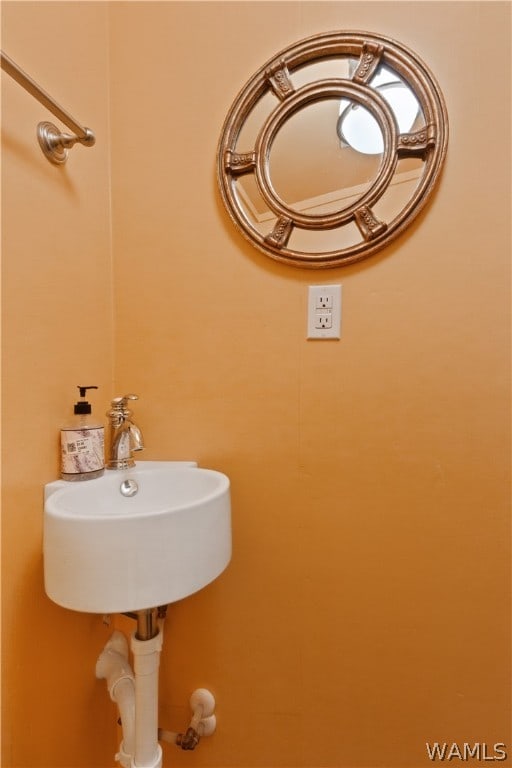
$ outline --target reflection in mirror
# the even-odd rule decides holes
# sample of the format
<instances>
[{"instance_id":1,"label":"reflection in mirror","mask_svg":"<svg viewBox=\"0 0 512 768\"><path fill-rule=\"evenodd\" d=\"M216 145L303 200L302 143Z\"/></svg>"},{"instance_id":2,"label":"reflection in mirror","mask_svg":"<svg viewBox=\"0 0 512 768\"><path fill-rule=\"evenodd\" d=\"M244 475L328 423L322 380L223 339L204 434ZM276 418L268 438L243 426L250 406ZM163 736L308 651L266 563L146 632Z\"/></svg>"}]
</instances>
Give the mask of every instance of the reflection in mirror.
<instances>
[{"instance_id":1,"label":"reflection in mirror","mask_svg":"<svg viewBox=\"0 0 512 768\"><path fill-rule=\"evenodd\" d=\"M325 99L307 105L290 117L278 132L273 142L268 160L270 176L276 195L296 210L311 210L321 203L324 212L333 212L343 207L341 200L346 196L346 190L356 186L368 187L369 183L376 178L381 159L375 155L364 158L362 163L356 151L349 146L341 148L337 134L339 99ZM380 128L376 125L381 137Z\"/></svg>"},{"instance_id":2,"label":"reflection in mirror","mask_svg":"<svg viewBox=\"0 0 512 768\"><path fill-rule=\"evenodd\" d=\"M268 91L257 101L253 108L249 111L240 128L240 132L236 140L235 148L237 152L243 153L249 149L254 148L256 144L257 137L262 127L266 122L279 104L278 100L273 92Z\"/></svg>"},{"instance_id":3,"label":"reflection in mirror","mask_svg":"<svg viewBox=\"0 0 512 768\"><path fill-rule=\"evenodd\" d=\"M218 150L218 178L222 199L234 223L253 245L276 260L303 267L320 268L348 264L370 255L399 235L424 206L439 175L447 147L447 115L441 91L427 68L413 53L395 41L368 33L336 32L310 37L280 52L258 70L238 96L224 123Z\"/></svg>"},{"instance_id":4,"label":"reflection in mirror","mask_svg":"<svg viewBox=\"0 0 512 768\"><path fill-rule=\"evenodd\" d=\"M341 99L337 129L341 145L347 145L364 154L381 154L384 150L384 143L381 131L375 119L363 106L346 99ZM369 84L378 91L389 104L396 119L400 134L411 132L421 110L418 102L412 90L397 74L387 67L380 67L374 77L370 80Z\"/></svg>"},{"instance_id":5,"label":"reflection in mirror","mask_svg":"<svg viewBox=\"0 0 512 768\"><path fill-rule=\"evenodd\" d=\"M296 89L298 89L312 82L317 82L334 78L351 79L358 63L358 59L351 56L336 56L323 57L321 60L309 58L297 66L293 73L293 83Z\"/></svg>"}]
</instances>

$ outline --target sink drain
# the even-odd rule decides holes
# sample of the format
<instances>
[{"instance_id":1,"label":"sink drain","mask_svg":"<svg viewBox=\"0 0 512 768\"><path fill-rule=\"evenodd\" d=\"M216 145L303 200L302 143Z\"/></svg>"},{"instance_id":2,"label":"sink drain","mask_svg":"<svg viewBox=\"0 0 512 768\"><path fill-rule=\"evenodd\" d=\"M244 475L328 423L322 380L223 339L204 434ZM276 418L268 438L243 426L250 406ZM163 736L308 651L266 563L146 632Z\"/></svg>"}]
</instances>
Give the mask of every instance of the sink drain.
<instances>
[{"instance_id":1,"label":"sink drain","mask_svg":"<svg viewBox=\"0 0 512 768\"><path fill-rule=\"evenodd\" d=\"M138 485L136 481L132 479L127 479L122 482L120 486L120 491L123 496L127 497L131 497L138 493Z\"/></svg>"}]
</instances>

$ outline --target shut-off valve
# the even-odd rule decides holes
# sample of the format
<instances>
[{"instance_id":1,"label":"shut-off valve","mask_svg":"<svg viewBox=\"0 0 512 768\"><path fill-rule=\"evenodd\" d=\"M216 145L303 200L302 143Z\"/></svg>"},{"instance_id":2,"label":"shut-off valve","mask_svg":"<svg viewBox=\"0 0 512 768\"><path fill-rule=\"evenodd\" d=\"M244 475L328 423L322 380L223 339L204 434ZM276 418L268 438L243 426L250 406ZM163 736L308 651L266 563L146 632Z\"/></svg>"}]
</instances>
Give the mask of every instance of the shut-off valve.
<instances>
[{"instance_id":1,"label":"shut-off valve","mask_svg":"<svg viewBox=\"0 0 512 768\"><path fill-rule=\"evenodd\" d=\"M212 693L206 689L197 689L192 694L190 700L190 704L193 714L191 721L185 733L176 733L160 729L159 728L158 735L159 740L175 744L184 750L194 750L202 736L209 736L215 731L216 725L216 717L214 713L215 705L215 699Z\"/></svg>"}]
</instances>

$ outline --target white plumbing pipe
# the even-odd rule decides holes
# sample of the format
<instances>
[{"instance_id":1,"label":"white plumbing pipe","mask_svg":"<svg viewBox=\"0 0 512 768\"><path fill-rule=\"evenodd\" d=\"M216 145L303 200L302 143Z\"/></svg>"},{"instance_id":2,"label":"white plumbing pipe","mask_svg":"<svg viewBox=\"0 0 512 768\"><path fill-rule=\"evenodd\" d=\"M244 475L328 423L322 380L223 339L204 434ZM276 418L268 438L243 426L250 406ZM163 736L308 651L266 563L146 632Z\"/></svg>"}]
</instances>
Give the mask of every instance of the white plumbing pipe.
<instances>
[{"instance_id":1,"label":"white plumbing pipe","mask_svg":"<svg viewBox=\"0 0 512 768\"><path fill-rule=\"evenodd\" d=\"M115 631L105 646L97 661L96 668L96 678L101 679L106 679L108 689L111 699L117 704L121 719L123 731L123 740L116 758L124 768L132 768L132 758L135 746L135 682L133 672L128 660L128 645L125 637L120 631Z\"/></svg>"},{"instance_id":2,"label":"white plumbing pipe","mask_svg":"<svg viewBox=\"0 0 512 768\"><path fill-rule=\"evenodd\" d=\"M158 733L158 738L160 741L164 741L171 744L176 744L178 738L181 734L175 732L162 729L159 728Z\"/></svg>"},{"instance_id":3,"label":"white plumbing pipe","mask_svg":"<svg viewBox=\"0 0 512 768\"><path fill-rule=\"evenodd\" d=\"M182 734L158 729L158 677L160 658L163 642L163 620L158 622L158 634L149 640L139 640L134 632L131 637L131 649L133 654L134 672L128 662L128 646L125 636L119 631L114 632L97 660L95 677L106 680L110 696L118 705L123 729L123 739L115 759L125 768L162 768L162 750L158 738L173 743L182 743L182 749L192 749L200 737L212 734L216 727L216 718L214 714L215 699L207 689L198 689L192 694L190 702L193 713L189 729L194 731L195 742L187 743Z\"/></svg>"},{"instance_id":4,"label":"white plumbing pipe","mask_svg":"<svg viewBox=\"0 0 512 768\"><path fill-rule=\"evenodd\" d=\"M135 738L135 724L136 720L135 709L135 688L134 683L125 677L117 682L111 694L112 698L117 702L121 720L123 735L123 739L115 758L125 768L132 768L133 763L132 758L134 752Z\"/></svg>"},{"instance_id":5,"label":"white plumbing pipe","mask_svg":"<svg viewBox=\"0 0 512 768\"><path fill-rule=\"evenodd\" d=\"M133 632L131 639L131 648L133 655L135 678L135 735L134 768L162 768L162 750L158 742L158 676L160 657L163 640L163 622L159 622L159 633L154 638L147 640L138 640Z\"/></svg>"},{"instance_id":6,"label":"white plumbing pipe","mask_svg":"<svg viewBox=\"0 0 512 768\"><path fill-rule=\"evenodd\" d=\"M215 708L215 699L213 695L209 690L202 688L194 690L190 698L190 704L193 714L190 726L196 730L201 722L213 715Z\"/></svg>"}]
</instances>

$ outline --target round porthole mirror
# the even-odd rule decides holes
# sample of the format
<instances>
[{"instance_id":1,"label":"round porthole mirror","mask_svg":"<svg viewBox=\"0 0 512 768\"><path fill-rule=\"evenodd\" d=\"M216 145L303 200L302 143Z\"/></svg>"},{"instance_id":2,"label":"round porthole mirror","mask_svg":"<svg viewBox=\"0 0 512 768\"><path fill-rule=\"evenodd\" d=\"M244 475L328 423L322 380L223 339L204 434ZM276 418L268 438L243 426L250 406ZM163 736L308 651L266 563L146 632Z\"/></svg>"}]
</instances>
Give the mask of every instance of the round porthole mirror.
<instances>
[{"instance_id":1,"label":"round porthole mirror","mask_svg":"<svg viewBox=\"0 0 512 768\"><path fill-rule=\"evenodd\" d=\"M394 40L364 32L333 32L312 36L282 50L260 68L238 94L224 122L218 148L217 175L223 201L235 226L255 247L272 258L298 267L321 268L342 266L367 257L386 246L406 228L425 205L439 177L446 152L448 136L447 113L442 93L430 70L413 52Z\"/></svg>"}]
</instances>

